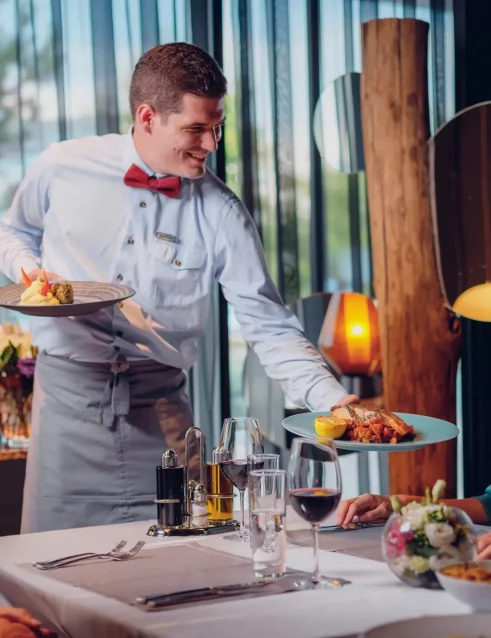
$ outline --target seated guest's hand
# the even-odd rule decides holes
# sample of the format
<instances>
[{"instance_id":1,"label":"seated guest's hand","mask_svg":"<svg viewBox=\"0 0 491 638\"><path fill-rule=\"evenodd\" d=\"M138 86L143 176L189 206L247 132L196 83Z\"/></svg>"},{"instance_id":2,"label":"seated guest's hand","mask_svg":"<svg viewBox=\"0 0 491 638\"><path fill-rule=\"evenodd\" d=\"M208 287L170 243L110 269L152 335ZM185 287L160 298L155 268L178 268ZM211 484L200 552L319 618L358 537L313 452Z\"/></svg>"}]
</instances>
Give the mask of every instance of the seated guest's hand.
<instances>
[{"instance_id":1,"label":"seated guest's hand","mask_svg":"<svg viewBox=\"0 0 491 638\"><path fill-rule=\"evenodd\" d=\"M491 558L491 532L489 532L477 538L478 560L485 560Z\"/></svg>"},{"instance_id":2,"label":"seated guest's hand","mask_svg":"<svg viewBox=\"0 0 491 638\"><path fill-rule=\"evenodd\" d=\"M33 636L44 636L47 638L55 636L55 634L49 630L41 627L41 622L35 618L25 609L10 607L0 607L0 638L33 638Z\"/></svg>"},{"instance_id":3,"label":"seated guest's hand","mask_svg":"<svg viewBox=\"0 0 491 638\"><path fill-rule=\"evenodd\" d=\"M343 501L340 504L337 511L337 522L347 528L352 522L356 515L359 521L364 522L372 521L376 519L387 519L393 511L389 497L371 494L366 493L360 496Z\"/></svg>"}]
</instances>

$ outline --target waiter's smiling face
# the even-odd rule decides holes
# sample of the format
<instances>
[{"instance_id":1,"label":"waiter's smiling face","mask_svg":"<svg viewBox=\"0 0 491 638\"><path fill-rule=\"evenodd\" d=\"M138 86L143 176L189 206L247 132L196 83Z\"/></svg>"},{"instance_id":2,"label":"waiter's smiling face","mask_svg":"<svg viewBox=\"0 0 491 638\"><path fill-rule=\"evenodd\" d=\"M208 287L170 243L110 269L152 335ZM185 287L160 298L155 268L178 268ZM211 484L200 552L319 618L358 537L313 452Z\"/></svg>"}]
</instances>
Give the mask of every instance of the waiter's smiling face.
<instances>
[{"instance_id":1,"label":"waiter's smiling face","mask_svg":"<svg viewBox=\"0 0 491 638\"><path fill-rule=\"evenodd\" d=\"M180 111L162 116L146 104L140 106L137 112L134 135L137 149L145 162L157 173L171 174L191 179L199 178L204 175L206 159L209 153L215 151L222 136L222 127L224 120L224 99L201 97L186 92L182 98Z\"/></svg>"}]
</instances>

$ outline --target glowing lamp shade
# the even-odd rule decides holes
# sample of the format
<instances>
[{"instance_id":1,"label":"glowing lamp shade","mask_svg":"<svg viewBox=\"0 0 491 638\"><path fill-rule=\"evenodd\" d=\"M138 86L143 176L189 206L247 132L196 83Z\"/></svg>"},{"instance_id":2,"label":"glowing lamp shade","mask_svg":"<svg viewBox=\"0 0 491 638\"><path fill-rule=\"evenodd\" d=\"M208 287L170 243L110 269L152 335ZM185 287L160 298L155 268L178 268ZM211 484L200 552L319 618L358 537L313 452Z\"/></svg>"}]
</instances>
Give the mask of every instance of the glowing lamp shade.
<instances>
[{"instance_id":1,"label":"glowing lamp shade","mask_svg":"<svg viewBox=\"0 0 491 638\"><path fill-rule=\"evenodd\" d=\"M338 372L345 375L364 375L371 376L381 370L380 338L377 309L373 300L365 295L358 293L345 292L333 294L328 307L318 342L319 349L330 365Z\"/></svg>"},{"instance_id":2,"label":"glowing lamp shade","mask_svg":"<svg viewBox=\"0 0 491 638\"><path fill-rule=\"evenodd\" d=\"M468 289L461 294L454 303L453 310L459 315L473 320L485 322L491 322L491 282L488 282L474 286Z\"/></svg>"}]
</instances>

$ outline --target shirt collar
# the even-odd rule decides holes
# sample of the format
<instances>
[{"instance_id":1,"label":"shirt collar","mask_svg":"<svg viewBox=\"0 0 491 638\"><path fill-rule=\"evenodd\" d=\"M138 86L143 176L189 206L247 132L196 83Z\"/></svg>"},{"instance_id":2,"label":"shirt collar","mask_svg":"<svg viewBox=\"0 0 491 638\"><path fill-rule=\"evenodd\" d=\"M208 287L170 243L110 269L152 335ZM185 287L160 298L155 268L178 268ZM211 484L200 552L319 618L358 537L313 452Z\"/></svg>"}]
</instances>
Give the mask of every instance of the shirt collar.
<instances>
[{"instance_id":1,"label":"shirt collar","mask_svg":"<svg viewBox=\"0 0 491 638\"><path fill-rule=\"evenodd\" d=\"M135 146L133 138L133 124L129 129L124 141L123 154L123 170L126 172L133 164L145 172L147 175L159 178L167 176L167 174L155 173L140 157Z\"/></svg>"}]
</instances>

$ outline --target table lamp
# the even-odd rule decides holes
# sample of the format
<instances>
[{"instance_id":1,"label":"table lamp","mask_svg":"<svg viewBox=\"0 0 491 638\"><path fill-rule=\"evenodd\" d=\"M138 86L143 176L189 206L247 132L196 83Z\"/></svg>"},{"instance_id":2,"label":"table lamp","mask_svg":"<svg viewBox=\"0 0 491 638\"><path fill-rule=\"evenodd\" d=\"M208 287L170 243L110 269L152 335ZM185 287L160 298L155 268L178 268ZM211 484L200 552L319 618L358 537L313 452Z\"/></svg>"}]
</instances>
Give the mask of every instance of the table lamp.
<instances>
[{"instance_id":1,"label":"table lamp","mask_svg":"<svg viewBox=\"0 0 491 638\"><path fill-rule=\"evenodd\" d=\"M458 297L453 306L453 310L459 315L476 321L491 322L491 282L487 282L474 286L466 290Z\"/></svg>"},{"instance_id":2,"label":"table lamp","mask_svg":"<svg viewBox=\"0 0 491 638\"><path fill-rule=\"evenodd\" d=\"M381 361L380 338L377 309L374 300L360 293L343 292L333 294L328 307L318 341L319 349L331 367L339 376L342 384L348 392L356 394L362 399L372 398L381 395Z\"/></svg>"}]
</instances>

